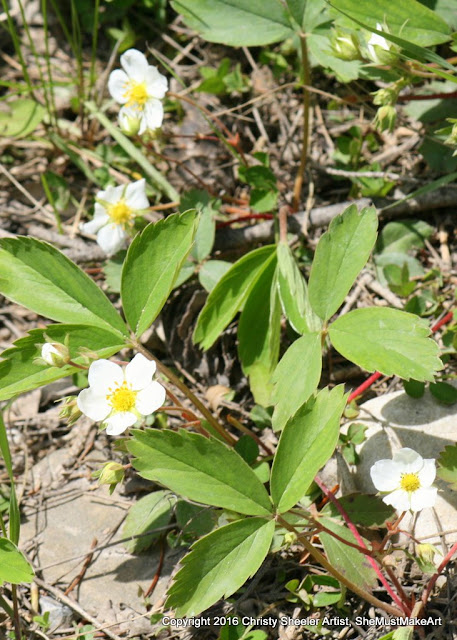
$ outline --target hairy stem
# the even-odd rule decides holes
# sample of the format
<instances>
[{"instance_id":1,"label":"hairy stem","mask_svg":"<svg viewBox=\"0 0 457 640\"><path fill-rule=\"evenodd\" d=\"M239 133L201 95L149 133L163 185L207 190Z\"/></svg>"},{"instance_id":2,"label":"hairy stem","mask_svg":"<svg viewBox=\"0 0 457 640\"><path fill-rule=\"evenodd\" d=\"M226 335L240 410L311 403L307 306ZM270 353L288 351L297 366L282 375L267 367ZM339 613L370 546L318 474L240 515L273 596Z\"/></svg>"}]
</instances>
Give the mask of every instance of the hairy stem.
<instances>
[{"instance_id":1,"label":"hairy stem","mask_svg":"<svg viewBox=\"0 0 457 640\"><path fill-rule=\"evenodd\" d=\"M379 608L396 617L402 615L402 610L380 600L354 583L336 569L327 559L324 555L317 550L313 544L309 541L307 537L301 534L281 516L277 516L278 521L283 527L297 535L298 540L302 543L305 548L315 560L321 564L331 575L353 592L374 606Z\"/></svg>"},{"instance_id":2,"label":"hairy stem","mask_svg":"<svg viewBox=\"0 0 457 640\"><path fill-rule=\"evenodd\" d=\"M300 161L298 172L295 180L293 194L293 202L292 207L293 211L297 211L299 207L303 182L304 173L306 166L308 152L309 136L310 93L308 88L311 83L311 77L306 38L306 34L300 34L300 39L302 59L303 95L303 137Z\"/></svg>"},{"instance_id":3,"label":"hairy stem","mask_svg":"<svg viewBox=\"0 0 457 640\"><path fill-rule=\"evenodd\" d=\"M236 441L217 420L208 409L192 391L188 388L186 384L167 367L156 358L141 344L137 341L134 341L132 346L150 360L154 360L156 363L159 370L178 388L182 391L208 422L225 440L229 445L234 445Z\"/></svg>"}]
</instances>

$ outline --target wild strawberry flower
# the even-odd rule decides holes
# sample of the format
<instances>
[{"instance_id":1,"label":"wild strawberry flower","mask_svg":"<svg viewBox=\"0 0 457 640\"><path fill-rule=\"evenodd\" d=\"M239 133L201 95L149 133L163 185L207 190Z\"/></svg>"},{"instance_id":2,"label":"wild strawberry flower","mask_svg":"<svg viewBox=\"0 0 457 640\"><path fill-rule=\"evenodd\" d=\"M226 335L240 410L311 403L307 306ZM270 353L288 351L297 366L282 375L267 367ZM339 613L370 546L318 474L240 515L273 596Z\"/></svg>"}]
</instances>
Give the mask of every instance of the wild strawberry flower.
<instances>
[{"instance_id":1,"label":"wild strawberry flower","mask_svg":"<svg viewBox=\"0 0 457 640\"><path fill-rule=\"evenodd\" d=\"M432 486L436 473L435 459L424 459L415 451L409 448L402 448L394 453L392 460L387 459L379 460L371 467L370 474L374 485L379 492L388 494L382 498L385 503L392 506L399 511L410 511L415 512L434 505L437 495L437 488Z\"/></svg>"},{"instance_id":2,"label":"wild strawberry flower","mask_svg":"<svg viewBox=\"0 0 457 640\"><path fill-rule=\"evenodd\" d=\"M138 121L138 132L141 136L147 129L152 130L159 128L162 124L163 118L163 107L161 102L168 89L168 82L166 77L161 74L155 66L149 65L144 54L135 49L129 49L120 58L122 69L114 70L110 75L108 83L109 92L116 102L123 105L119 113L119 123L121 128L132 131L132 122Z\"/></svg>"},{"instance_id":3,"label":"wild strawberry flower","mask_svg":"<svg viewBox=\"0 0 457 640\"><path fill-rule=\"evenodd\" d=\"M97 235L97 243L109 257L124 247L128 235L127 230L133 226L134 218L148 208L149 204L145 190L145 180L141 179L127 185L111 186L97 193L93 219L80 227L83 232Z\"/></svg>"},{"instance_id":4,"label":"wild strawberry flower","mask_svg":"<svg viewBox=\"0 0 457 640\"><path fill-rule=\"evenodd\" d=\"M147 359L141 354L137 354L125 368L105 359L96 360L90 365L88 374L89 388L82 390L77 399L77 404L81 412L95 421L102 421L106 426L107 435L118 435L134 424L140 418L151 414L164 404L166 392L163 386L157 381L151 381L156 369L156 363Z\"/></svg>"}]
</instances>

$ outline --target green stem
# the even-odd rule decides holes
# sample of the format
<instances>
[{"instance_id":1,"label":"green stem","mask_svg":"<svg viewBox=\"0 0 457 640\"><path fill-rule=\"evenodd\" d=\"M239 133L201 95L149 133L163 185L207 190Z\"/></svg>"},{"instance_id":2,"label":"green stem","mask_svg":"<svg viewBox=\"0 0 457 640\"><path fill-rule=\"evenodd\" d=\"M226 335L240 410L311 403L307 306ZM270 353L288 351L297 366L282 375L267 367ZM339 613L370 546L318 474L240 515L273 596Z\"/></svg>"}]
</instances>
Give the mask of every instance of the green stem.
<instances>
[{"instance_id":1,"label":"green stem","mask_svg":"<svg viewBox=\"0 0 457 640\"><path fill-rule=\"evenodd\" d=\"M298 211L303 183L304 172L306 167L309 141L309 125L310 103L310 92L308 88L311 83L311 76L306 38L306 34L301 33L300 39L302 58L303 96L303 137L300 161L298 172L294 184L293 199L292 208L294 212Z\"/></svg>"},{"instance_id":2,"label":"green stem","mask_svg":"<svg viewBox=\"0 0 457 640\"><path fill-rule=\"evenodd\" d=\"M13 608L13 618L15 633L16 640L22 640L21 624L19 612L17 592L17 585L13 584L11 587L12 592Z\"/></svg>"},{"instance_id":3,"label":"green stem","mask_svg":"<svg viewBox=\"0 0 457 640\"><path fill-rule=\"evenodd\" d=\"M175 386L181 390L200 412L208 422L225 440L229 444L233 446L236 441L216 419L203 403L199 399L187 386L184 382L154 356L141 344L134 339L132 346L150 360L154 360L156 363L158 368Z\"/></svg>"},{"instance_id":4,"label":"green stem","mask_svg":"<svg viewBox=\"0 0 457 640\"><path fill-rule=\"evenodd\" d=\"M280 516L276 517L281 526L294 533L305 548L316 561L320 564L335 578L356 594L374 606L379 608L396 617L404 615L401 610L380 600L367 591L361 588L350 580L336 569L327 559L324 555L320 553L308 539L297 531L295 527L291 525L284 519Z\"/></svg>"}]
</instances>

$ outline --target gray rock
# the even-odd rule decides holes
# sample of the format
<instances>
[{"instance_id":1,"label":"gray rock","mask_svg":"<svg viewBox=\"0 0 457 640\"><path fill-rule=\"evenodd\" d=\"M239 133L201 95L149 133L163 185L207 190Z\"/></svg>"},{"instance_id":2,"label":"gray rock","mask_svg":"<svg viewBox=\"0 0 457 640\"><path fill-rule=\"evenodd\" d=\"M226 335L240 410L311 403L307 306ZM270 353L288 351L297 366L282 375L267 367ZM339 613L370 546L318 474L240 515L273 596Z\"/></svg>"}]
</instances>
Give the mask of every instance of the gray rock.
<instances>
[{"instance_id":1,"label":"gray rock","mask_svg":"<svg viewBox=\"0 0 457 640\"><path fill-rule=\"evenodd\" d=\"M147 591L156 573L159 564L160 552L157 546L139 555L129 554L122 543L114 544L123 538L122 527L129 508L135 499L127 500L116 491L110 497L106 486L98 487L96 481L83 477L68 480L65 466L68 450L60 449L53 452L32 469L33 486L40 486L41 498L37 506L26 502L22 508L26 519L21 528L21 546L28 550L36 546L37 552L34 567L39 568L45 582L58 586L63 591L81 571L85 555L89 553L94 538L104 548L95 552L92 561L79 585L71 594L85 611L96 617L100 623L121 623L145 613L144 600L141 593ZM170 576L182 551L166 552L159 580L150 599L153 606L163 599L170 580Z\"/></svg>"},{"instance_id":2,"label":"gray rock","mask_svg":"<svg viewBox=\"0 0 457 640\"><path fill-rule=\"evenodd\" d=\"M366 493L376 493L370 474L370 468L378 460L392 457L393 452L403 447L408 447L416 451L424 458L438 458L445 446L455 444L457 440L457 405L446 406L438 403L427 390L422 399L414 399L400 391L381 396L364 403L359 416L354 422L360 422L368 426L365 442L358 447L360 461L355 470L353 476L355 487L360 491ZM437 478L436 485L439 489L438 497L434 508L428 508L419 512L415 518L407 513L401 524L402 529L409 531L416 537L436 545L448 547L457 541L457 492L451 490L447 484Z\"/></svg>"}]
</instances>

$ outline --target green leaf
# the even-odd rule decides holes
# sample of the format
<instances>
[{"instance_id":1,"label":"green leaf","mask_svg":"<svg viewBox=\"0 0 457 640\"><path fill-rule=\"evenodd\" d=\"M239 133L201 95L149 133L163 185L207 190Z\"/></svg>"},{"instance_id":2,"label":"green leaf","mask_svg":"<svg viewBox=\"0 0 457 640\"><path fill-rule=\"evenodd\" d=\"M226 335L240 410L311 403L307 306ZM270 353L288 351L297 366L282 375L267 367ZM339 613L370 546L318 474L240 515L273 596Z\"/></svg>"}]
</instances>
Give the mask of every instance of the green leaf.
<instances>
[{"instance_id":1,"label":"green leaf","mask_svg":"<svg viewBox=\"0 0 457 640\"><path fill-rule=\"evenodd\" d=\"M202 265L199 271L198 277L201 284L207 292L211 292L219 281L227 272L232 266L232 264L226 261L218 260L209 260Z\"/></svg>"},{"instance_id":2,"label":"green leaf","mask_svg":"<svg viewBox=\"0 0 457 640\"><path fill-rule=\"evenodd\" d=\"M194 343L200 343L202 348L206 350L210 347L235 316L237 312L241 310L253 287L264 270L275 257L276 249L275 245L269 245L248 253L235 263L219 281L210 294L197 322L193 337Z\"/></svg>"},{"instance_id":3,"label":"green leaf","mask_svg":"<svg viewBox=\"0 0 457 640\"><path fill-rule=\"evenodd\" d=\"M184 540L195 539L207 534L214 529L217 519L217 515L214 509L207 507L203 507L199 505L192 504L183 500L178 500L175 511L176 521L178 526L181 530Z\"/></svg>"},{"instance_id":4,"label":"green leaf","mask_svg":"<svg viewBox=\"0 0 457 640\"><path fill-rule=\"evenodd\" d=\"M183 566L176 576L175 581L169 591L165 607L174 609L177 616L192 617L207 609L221 598L228 597L237 591L245 581L257 572L269 550L274 532L274 520L266 521L260 518L249 518L231 523L211 533L194 544L191 552L180 561Z\"/></svg>"},{"instance_id":5,"label":"green leaf","mask_svg":"<svg viewBox=\"0 0 457 640\"><path fill-rule=\"evenodd\" d=\"M445 21L434 12L415 0L403 0L397 3L393 3L389 0L378 0L374 3L370 0L332 0L332 5L338 9L348 13L351 17L364 22L367 26L376 29L378 24L385 25L391 34L397 35L408 41L425 47L445 42L450 39L450 30Z\"/></svg>"},{"instance_id":6,"label":"green leaf","mask_svg":"<svg viewBox=\"0 0 457 640\"><path fill-rule=\"evenodd\" d=\"M276 260L272 260L264 270L251 290L245 304L240 318L238 332L238 352L243 371L248 376L251 390L256 403L266 406L271 405L271 395L273 388L271 378L279 357L280 327L281 316L275 276L276 270Z\"/></svg>"},{"instance_id":7,"label":"green leaf","mask_svg":"<svg viewBox=\"0 0 457 640\"><path fill-rule=\"evenodd\" d=\"M310 486L316 474L331 456L338 441L340 423L340 419L347 400L343 385L339 385L330 391L326 388L320 391L317 396L308 400L287 423L282 432L274 460L271 478L271 495L279 513L283 513L289 510L303 497Z\"/></svg>"},{"instance_id":8,"label":"green leaf","mask_svg":"<svg viewBox=\"0 0 457 640\"><path fill-rule=\"evenodd\" d=\"M419 382L415 380L411 380L407 381L403 381L403 386L405 391L409 396L417 399L423 397L425 390L425 385L423 382Z\"/></svg>"},{"instance_id":9,"label":"green leaf","mask_svg":"<svg viewBox=\"0 0 457 640\"><path fill-rule=\"evenodd\" d=\"M450 484L451 489L457 490L457 445L449 445L445 447L438 460L438 467L437 474L441 479Z\"/></svg>"},{"instance_id":10,"label":"green leaf","mask_svg":"<svg viewBox=\"0 0 457 640\"><path fill-rule=\"evenodd\" d=\"M130 326L139 338L156 318L168 298L182 266L192 246L196 231L197 221L195 212L191 210L183 214L174 214L156 223L149 224L134 240L130 246L125 260L122 274L121 293L124 312Z\"/></svg>"},{"instance_id":11,"label":"green leaf","mask_svg":"<svg viewBox=\"0 0 457 640\"><path fill-rule=\"evenodd\" d=\"M394 508L385 504L379 496L356 494L349 494L338 499L339 502L349 516L351 520L354 524L366 527L383 527L386 521L393 517L396 512ZM330 502L322 509L322 514L334 518L342 519L342 517L334 504Z\"/></svg>"},{"instance_id":12,"label":"green leaf","mask_svg":"<svg viewBox=\"0 0 457 640\"><path fill-rule=\"evenodd\" d=\"M334 566L348 579L364 590L371 592L377 585L377 575L364 554L349 546L325 532L321 532L319 535L329 562ZM344 539L354 544L358 543L351 531L345 526L340 525L328 518L319 518L320 522L326 527Z\"/></svg>"},{"instance_id":13,"label":"green leaf","mask_svg":"<svg viewBox=\"0 0 457 640\"><path fill-rule=\"evenodd\" d=\"M127 443L128 450L136 457L132 463L141 476L159 483L181 495L197 502L225 508L249 515L268 515L272 509L269 497L263 485L245 461L234 451L216 439L208 438L182 430L177 433L167 430L160 431L149 429L145 431L135 430L133 439Z\"/></svg>"},{"instance_id":14,"label":"green leaf","mask_svg":"<svg viewBox=\"0 0 457 640\"><path fill-rule=\"evenodd\" d=\"M442 368L442 363L438 356L439 352L438 345L429 337L430 329L425 321L412 314L388 308L363 308L352 311L336 320L329 328L329 335L333 345L344 357L368 371L378 370L385 375L396 375L402 378L423 381L433 381L435 372Z\"/></svg>"},{"instance_id":15,"label":"green leaf","mask_svg":"<svg viewBox=\"0 0 457 640\"><path fill-rule=\"evenodd\" d=\"M11 541L4 538L0 538L0 587L4 582L8 582L12 584L31 583L34 577L34 572L31 566L24 556Z\"/></svg>"},{"instance_id":16,"label":"green leaf","mask_svg":"<svg viewBox=\"0 0 457 640\"><path fill-rule=\"evenodd\" d=\"M290 346L283 356L275 370L273 376L274 390L272 399L275 406L272 421L274 429L281 429L287 421L311 395L317 387L320 379L322 367L321 342L321 333L314 332L303 335Z\"/></svg>"},{"instance_id":17,"label":"green leaf","mask_svg":"<svg viewBox=\"0 0 457 640\"><path fill-rule=\"evenodd\" d=\"M41 355L41 350L35 345L42 344L46 341L44 333L53 341L63 343L68 335L69 340L68 344L72 360L79 365L85 362L79 353L80 348L84 347L97 352L100 358L107 358L121 350L125 345L125 341L117 334L100 328L80 325L72 325L60 324L58 325L49 325L44 329L34 329L26 336L16 341L12 347L1 354L3 359L0 363L0 402L16 395L45 385L76 372L78 369L69 365L59 368L43 364L35 364L33 360Z\"/></svg>"},{"instance_id":18,"label":"green leaf","mask_svg":"<svg viewBox=\"0 0 457 640\"><path fill-rule=\"evenodd\" d=\"M8 111L0 110L0 136L22 138L29 136L37 127L43 119L46 113L46 109L34 100L27 98L20 98L7 104Z\"/></svg>"},{"instance_id":19,"label":"green leaf","mask_svg":"<svg viewBox=\"0 0 457 640\"><path fill-rule=\"evenodd\" d=\"M158 529L165 526L169 523L172 513L173 508L176 503L177 498L170 491L160 490L151 493L143 497L133 504L128 513L123 529L123 537L136 536L143 534L151 530ZM134 538L125 544L127 551L131 553L139 553L150 546L163 532L159 531L150 535Z\"/></svg>"},{"instance_id":20,"label":"green leaf","mask_svg":"<svg viewBox=\"0 0 457 640\"><path fill-rule=\"evenodd\" d=\"M195 261L199 263L207 257L211 252L213 247L215 235L215 218L216 210L213 205L213 200L207 191L194 189L183 195L178 209L182 213L194 208L199 214L199 220L194 242L190 254Z\"/></svg>"},{"instance_id":21,"label":"green leaf","mask_svg":"<svg viewBox=\"0 0 457 640\"><path fill-rule=\"evenodd\" d=\"M0 292L9 299L39 314L59 322L92 325L128 336L127 328L112 304L90 277L64 255L51 245L31 237L19 237L14 239L6 238L0 240Z\"/></svg>"},{"instance_id":22,"label":"green leaf","mask_svg":"<svg viewBox=\"0 0 457 640\"><path fill-rule=\"evenodd\" d=\"M199 32L202 37L206 40L234 46L260 46L283 40L293 34L285 6L276 0L172 0L171 4L177 13L181 14L186 24L191 28Z\"/></svg>"},{"instance_id":23,"label":"green leaf","mask_svg":"<svg viewBox=\"0 0 457 640\"><path fill-rule=\"evenodd\" d=\"M361 269L365 266L375 242L378 222L375 208L365 208L359 213L355 205L351 205L341 214L334 218L330 224L327 232L322 235L317 246L311 270L309 281L309 295L312 308L324 321L328 320L337 310L343 302Z\"/></svg>"},{"instance_id":24,"label":"green leaf","mask_svg":"<svg viewBox=\"0 0 457 640\"><path fill-rule=\"evenodd\" d=\"M421 220L407 220L403 221L397 221L389 222L380 232L376 245L376 253L405 253L411 249L416 248L423 248L424 242L434 231L433 227Z\"/></svg>"},{"instance_id":25,"label":"green leaf","mask_svg":"<svg viewBox=\"0 0 457 640\"><path fill-rule=\"evenodd\" d=\"M299 269L290 247L283 243L278 244L278 279L279 293L284 313L293 329L299 334L303 334L312 331L319 331L321 328L321 323L319 319L313 311L309 302L308 290L306 281Z\"/></svg>"},{"instance_id":26,"label":"green leaf","mask_svg":"<svg viewBox=\"0 0 457 640\"><path fill-rule=\"evenodd\" d=\"M440 402L447 405L451 405L457 402L457 389L449 383L443 382L438 382L436 383L431 383L429 387L431 394Z\"/></svg>"}]
</instances>

